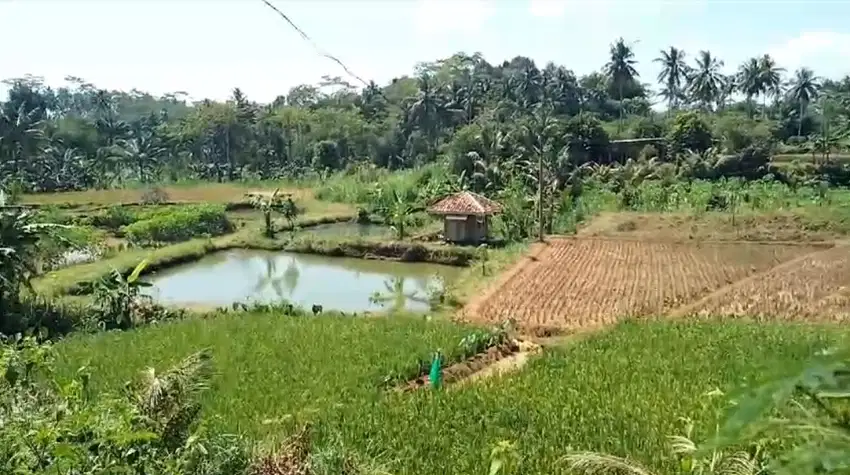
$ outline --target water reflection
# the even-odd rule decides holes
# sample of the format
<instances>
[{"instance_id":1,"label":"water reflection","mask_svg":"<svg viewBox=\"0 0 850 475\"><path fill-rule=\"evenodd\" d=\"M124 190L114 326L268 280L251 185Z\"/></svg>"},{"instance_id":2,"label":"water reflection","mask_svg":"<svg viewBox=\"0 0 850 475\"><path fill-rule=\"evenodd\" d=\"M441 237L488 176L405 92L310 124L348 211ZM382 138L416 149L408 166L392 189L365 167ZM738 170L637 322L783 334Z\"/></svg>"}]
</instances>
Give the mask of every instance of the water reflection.
<instances>
[{"instance_id":1,"label":"water reflection","mask_svg":"<svg viewBox=\"0 0 850 475\"><path fill-rule=\"evenodd\" d=\"M421 285L421 279L408 279L418 287L412 290L408 290L405 286L406 280L404 277L394 277L384 281L384 292L377 291L371 296L371 301L392 310L397 310L404 309L409 302L421 306L426 307L430 306L429 291L426 286Z\"/></svg>"},{"instance_id":2,"label":"water reflection","mask_svg":"<svg viewBox=\"0 0 850 475\"><path fill-rule=\"evenodd\" d=\"M154 285L149 294L165 303L188 305L228 305L235 301L280 302L284 300L303 306L319 304L325 308L352 311L392 309L427 310L431 291L442 287L444 281L455 277L460 269L446 266L344 258L262 251L234 250L208 256L201 260L152 275L149 279Z\"/></svg>"}]
</instances>

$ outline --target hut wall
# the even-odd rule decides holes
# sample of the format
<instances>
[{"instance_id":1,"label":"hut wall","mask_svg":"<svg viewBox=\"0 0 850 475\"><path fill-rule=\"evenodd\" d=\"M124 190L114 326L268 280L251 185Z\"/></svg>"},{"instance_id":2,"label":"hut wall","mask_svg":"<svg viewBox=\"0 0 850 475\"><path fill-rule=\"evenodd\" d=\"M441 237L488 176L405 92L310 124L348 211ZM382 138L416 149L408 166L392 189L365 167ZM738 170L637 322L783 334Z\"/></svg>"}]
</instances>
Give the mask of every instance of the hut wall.
<instances>
[{"instance_id":1,"label":"hut wall","mask_svg":"<svg viewBox=\"0 0 850 475\"><path fill-rule=\"evenodd\" d=\"M458 216L450 215L445 217L444 222L444 235L446 240L450 242L465 243L477 243L486 239L488 232L488 221L487 217L480 217L472 215L464 216Z\"/></svg>"}]
</instances>

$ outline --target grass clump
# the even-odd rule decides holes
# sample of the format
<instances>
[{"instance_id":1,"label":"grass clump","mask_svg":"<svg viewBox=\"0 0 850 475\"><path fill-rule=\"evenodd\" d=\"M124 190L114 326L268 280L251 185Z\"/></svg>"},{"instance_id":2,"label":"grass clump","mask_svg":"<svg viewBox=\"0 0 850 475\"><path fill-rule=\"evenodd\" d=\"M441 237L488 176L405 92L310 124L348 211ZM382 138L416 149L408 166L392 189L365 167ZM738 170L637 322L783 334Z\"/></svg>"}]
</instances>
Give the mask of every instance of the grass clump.
<instances>
[{"instance_id":1,"label":"grass clump","mask_svg":"<svg viewBox=\"0 0 850 475\"><path fill-rule=\"evenodd\" d=\"M149 214L141 216L139 220L122 228L126 236L131 242L138 244L145 244L161 242L180 242L204 235L211 236L217 236L232 231L232 226L228 219L223 205L205 204L154 210Z\"/></svg>"}]
</instances>

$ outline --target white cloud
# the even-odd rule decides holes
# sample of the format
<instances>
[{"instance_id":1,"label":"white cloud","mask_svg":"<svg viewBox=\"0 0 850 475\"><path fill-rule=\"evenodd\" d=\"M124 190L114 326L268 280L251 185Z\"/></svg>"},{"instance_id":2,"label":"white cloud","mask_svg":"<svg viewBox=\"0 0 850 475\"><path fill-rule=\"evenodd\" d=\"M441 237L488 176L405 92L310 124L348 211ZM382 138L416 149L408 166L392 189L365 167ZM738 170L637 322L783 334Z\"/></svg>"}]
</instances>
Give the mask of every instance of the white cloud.
<instances>
[{"instance_id":1,"label":"white cloud","mask_svg":"<svg viewBox=\"0 0 850 475\"><path fill-rule=\"evenodd\" d=\"M770 49L769 53L779 64L790 72L801 67L808 67L813 69L819 76L836 77L850 74L850 34L827 31L816 31L814 32L804 32L782 44Z\"/></svg>"},{"instance_id":2,"label":"white cloud","mask_svg":"<svg viewBox=\"0 0 850 475\"><path fill-rule=\"evenodd\" d=\"M419 32L428 34L453 32L470 33L477 33L483 24L493 13L494 9L488 0L419 0L417 7L414 12L414 19L416 27Z\"/></svg>"}]
</instances>

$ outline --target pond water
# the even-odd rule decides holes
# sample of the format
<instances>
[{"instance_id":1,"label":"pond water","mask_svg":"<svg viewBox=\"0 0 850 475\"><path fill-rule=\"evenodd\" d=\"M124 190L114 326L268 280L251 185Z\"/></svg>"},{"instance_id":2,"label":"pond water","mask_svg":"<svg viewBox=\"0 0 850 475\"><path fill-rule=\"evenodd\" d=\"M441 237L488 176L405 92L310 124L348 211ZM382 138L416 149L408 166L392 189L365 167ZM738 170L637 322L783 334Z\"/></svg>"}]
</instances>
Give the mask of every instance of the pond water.
<instances>
[{"instance_id":1,"label":"pond water","mask_svg":"<svg viewBox=\"0 0 850 475\"><path fill-rule=\"evenodd\" d=\"M321 238L346 237L366 238L385 237L391 234L391 229L387 226L372 224L362 224L354 222L341 222L324 224L302 228L301 233L308 233Z\"/></svg>"},{"instance_id":2,"label":"pond water","mask_svg":"<svg viewBox=\"0 0 850 475\"><path fill-rule=\"evenodd\" d=\"M342 310L347 312L384 310L394 308L421 311L428 310L429 289L441 288L444 283L452 280L463 269L449 266L420 263L409 263L251 250L231 250L206 256L198 261L151 274L146 279L154 285L147 289L149 295L161 303L186 306L221 306L239 302L256 302L269 303L286 301L309 308L314 304L322 305L326 309ZM376 292L380 293L380 303L372 300Z\"/></svg>"}]
</instances>

